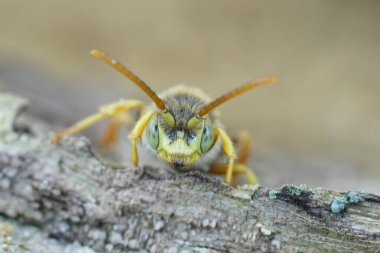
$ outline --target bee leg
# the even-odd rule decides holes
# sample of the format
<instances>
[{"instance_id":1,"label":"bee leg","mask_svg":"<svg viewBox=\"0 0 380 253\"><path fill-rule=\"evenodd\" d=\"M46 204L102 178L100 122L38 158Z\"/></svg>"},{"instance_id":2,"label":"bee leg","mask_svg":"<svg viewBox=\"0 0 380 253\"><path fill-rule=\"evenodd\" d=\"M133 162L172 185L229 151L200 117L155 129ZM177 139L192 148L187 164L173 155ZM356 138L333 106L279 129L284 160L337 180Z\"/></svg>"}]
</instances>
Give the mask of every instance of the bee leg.
<instances>
[{"instance_id":1,"label":"bee leg","mask_svg":"<svg viewBox=\"0 0 380 253\"><path fill-rule=\"evenodd\" d=\"M223 175L221 174L226 174L228 167L228 165L226 164L212 164L210 167L208 172L214 174L218 174ZM236 185L237 173L234 167L234 171L231 177L231 181L230 185L233 186L235 186Z\"/></svg>"},{"instance_id":2,"label":"bee leg","mask_svg":"<svg viewBox=\"0 0 380 253\"><path fill-rule=\"evenodd\" d=\"M237 163L235 164L234 165L233 172L231 181L231 185L235 185L236 176L243 173L245 174L247 178L247 182L250 184L257 184L257 180L254 174L245 164ZM228 166L229 165L219 164L212 164L210 168L209 172L215 174L224 174L227 172Z\"/></svg>"},{"instance_id":3,"label":"bee leg","mask_svg":"<svg viewBox=\"0 0 380 253\"><path fill-rule=\"evenodd\" d=\"M223 150L228 157L229 159L228 167L227 168L225 178L225 182L230 185L231 185L233 170L234 172L234 161L236 157L235 149L231 140L224 130L220 128L216 128L216 134L221 138L222 146Z\"/></svg>"},{"instance_id":4,"label":"bee leg","mask_svg":"<svg viewBox=\"0 0 380 253\"><path fill-rule=\"evenodd\" d=\"M131 132L129 136L130 141L131 139L132 153L132 160L134 165L137 166L138 164L138 159L137 146L136 144L137 140L141 140L141 137L146 127L150 120L156 113L155 111L149 111L142 115L141 117L137 122Z\"/></svg>"},{"instance_id":5,"label":"bee leg","mask_svg":"<svg viewBox=\"0 0 380 253\"><path fill-rule=\"evenodd\" d=\"M237 136L236 141L237 146L240 148L237 160L237 162L241 168L240 169L245 171L241 173L245 173L249 184L257 184L258 182L256 177L251 169L247 167L248 157L249 159L249 154L251 153L252 139L249 133L245 131L241 131Z\"/></svg>"},{"instance_id":6,"label":"bee leg","mask_svg":"<svg viewBox=\"0 0 380 253\"><path fill-rule=\"evenodd\" d=\"M244 173L247 179L248 184L257 184L258 182L256 177L252 170L248 167L247 168L246 164L239 163L234 169L237 171L241 172L239 173Z\"/></svg>"},{"instance_id":7,"label":"bee leg","mask_svg":"<svg viewBox=\"0 0 380 253\"><path fill-rule=\"evenodd\" d=\"M110 119L108 123L105 131L102 136L98 145L103 148L107 148L111 146L116 140L119 134L120 123L118 120L114 119Z\"/></svg>"},{"instance_id":8,"label":"bee leg","mask_svg":"<svg viewBox=\"0 0 380 253\"><path fill-rule=\"evenodd\" d=\"M110 104L103 106L99 109L99 113L90 116L80 121L71 127L62 131L58 133L52 137L52 142L55 143L59 142L62 138L66 136L75 134L91 126L101 120L108 117L115 117L120 114L132 109L138 108L138 109L142 110L144 105L141 101L135 100L125 100L127 101L122 101Z\"/></svg>"},{"instance_id":9,"label":"bee leg","mask_svg":"<svg viewBox=\"0 0 380 253\"><path fill-rule=\"evenodd\" d=\"M249 184L256 184L257 180L253 172L247 167L245 163L247 162L250 151L251 144L250 139L248 134L244 132L238 135L238 142L241 147L237 159L237 163L234 163L235 151L232 142L226 133L218 127L217 132L220 137L222 141L222 146L224 151L229 158L229 165L215 164L210 167L210 173L221 174L226 173L226 177L225 179L226 183L231 184L231 183L235 177L234 176L241 173L245 173L247 180ZM232 167L231 164L231 159L232 161Z\"/></svg>"},{"instance_id":10,"label":"bee leg","mask_svg":"<svg viewBox=\"0 0 380 253\"><path fill-rule=\"evenodd\" d=\"M103 148L108 148L114 144L119 134L119 130L121 125L128 125L132 120L130 115L126 113L124 113L110 118L105 131L102 136L99 143L99 146Z\"/></svg>"}]
</instances>

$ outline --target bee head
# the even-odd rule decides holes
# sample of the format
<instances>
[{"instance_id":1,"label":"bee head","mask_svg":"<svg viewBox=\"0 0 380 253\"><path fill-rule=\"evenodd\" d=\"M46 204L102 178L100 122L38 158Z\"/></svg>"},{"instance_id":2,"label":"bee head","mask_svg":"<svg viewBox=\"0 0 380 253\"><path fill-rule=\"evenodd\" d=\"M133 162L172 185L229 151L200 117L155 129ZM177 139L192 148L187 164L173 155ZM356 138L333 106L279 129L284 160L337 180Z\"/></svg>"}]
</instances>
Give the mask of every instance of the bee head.
<instances>
[{"instance_id":1,"label":"bee head","mask_svg":"<svg viewBox=\"0 0 380 253\"><path fill-rule=\"evenodd\" d=\"M163 111L152 117L146 128L146 136L149 144L152 149L156 150L158 156L180 170L186 170L196 163L203 153L206 153L213 145L215 138L214 129L210 119L207 117L200 118L197 114L187 119L185 125L183 119L177 116L177 120L171 111L165 109Z\"/></svg>"}]
</instances>

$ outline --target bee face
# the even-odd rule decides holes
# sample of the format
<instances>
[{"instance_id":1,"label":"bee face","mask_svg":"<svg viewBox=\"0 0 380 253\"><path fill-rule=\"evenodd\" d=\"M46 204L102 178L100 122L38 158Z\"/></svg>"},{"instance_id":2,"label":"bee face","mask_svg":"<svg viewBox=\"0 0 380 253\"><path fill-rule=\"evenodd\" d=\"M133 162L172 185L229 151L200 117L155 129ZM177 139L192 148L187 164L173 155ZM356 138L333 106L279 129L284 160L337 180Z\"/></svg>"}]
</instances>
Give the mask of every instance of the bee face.
<instances>
[{"instance_id":1,"label":"bee face","mask_svg":"<svg viewBox=\"0 0 380 253\"><path fill-rule=\"evenodd\" d=\"M149 145L156 151L158 156L180 170L186 170L192 167L199 159L199 158L211 148L214 141L214 130L211 121L207 118L200 118L194 116L187 120L187 124L176 124L179 122L170 111L163 111L152 118L148 124L146 134Z\"/></svg>"}]
</instances>

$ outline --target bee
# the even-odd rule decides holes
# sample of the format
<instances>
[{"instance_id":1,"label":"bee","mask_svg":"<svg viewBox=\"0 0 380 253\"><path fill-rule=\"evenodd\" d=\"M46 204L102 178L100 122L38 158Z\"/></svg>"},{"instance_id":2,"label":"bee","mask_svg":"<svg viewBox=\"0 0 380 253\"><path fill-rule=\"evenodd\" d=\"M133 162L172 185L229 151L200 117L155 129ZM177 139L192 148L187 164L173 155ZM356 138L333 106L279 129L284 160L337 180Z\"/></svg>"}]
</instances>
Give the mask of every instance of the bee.
<instances>
[{"instance_id":1,"label":"bee","mask_svg":"<svg viewBox=\"0 0 380 253\"><path fill-rule=\"evenodd\" d=\"M98 50L92 50L90 54L106 62L128 78L140 88L154 103L147 105L138 100L123 100L100 107L99 112L80 121L69 128L58 133L52 137L52 142L57 143L65 136L71 135L79 132L106 118L111 119L103 138L103 143L112 143L116 137L118 128L122 125L131 125L133 121L131 111L137 110L139 116L130 133L129 138L131 142L133 165L138 166L138 160L137 144L143 144L145 148L156 153L157 157L163 160L175 170L181 172L201 169L211 173L225 174L225 182L231 185L234 180L234 175L245 174L248 183L253 184L257 182L255 175L246 165L250 146L249 136L243 135L238 135L238 144L242 147L237 155L233 142L226 132L224 127L220 121L219 113L215 108L229 100L254 88L276 82L276 77L272 76L243 85L213 100L198 88L180 85L173 87L158 95L143 81L120 63ZM229 159L226 163L220 162L223 155Z\"/></svg>"}]
</instances>

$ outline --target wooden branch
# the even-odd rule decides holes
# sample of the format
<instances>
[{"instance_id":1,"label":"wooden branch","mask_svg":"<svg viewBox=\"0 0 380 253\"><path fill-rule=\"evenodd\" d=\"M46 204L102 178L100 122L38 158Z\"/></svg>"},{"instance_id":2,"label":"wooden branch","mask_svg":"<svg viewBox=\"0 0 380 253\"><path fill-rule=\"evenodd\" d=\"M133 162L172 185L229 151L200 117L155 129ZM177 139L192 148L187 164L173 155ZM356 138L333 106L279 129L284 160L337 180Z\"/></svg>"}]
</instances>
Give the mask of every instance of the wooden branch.
<instances>
[{"instance_id":1,"label":"wooden branch","mask_svg":"<svg viewBox=\"0 0 380 253\"><path fill-rule=\"evenodd\" d=\"M98 252L125 252L144 249L148 252L380 252L380 195L356 192L342 193L324 189L308 189L304 186L287 185L279 189L243 185L237 189L227 186L218 178L197 172L177 175L172 175L161 169L128 167L124 168L114 168L103 163L96 158L87 139L67 138L58 146L50 143L48 134L41 134L36 131L15 131L15 117L24 105L22 100L9 94L0 93L0 213L5 217L14 219L24 224L35 225L44 233L64 243L78 242Z\"/></svg>"}]
</instances>

